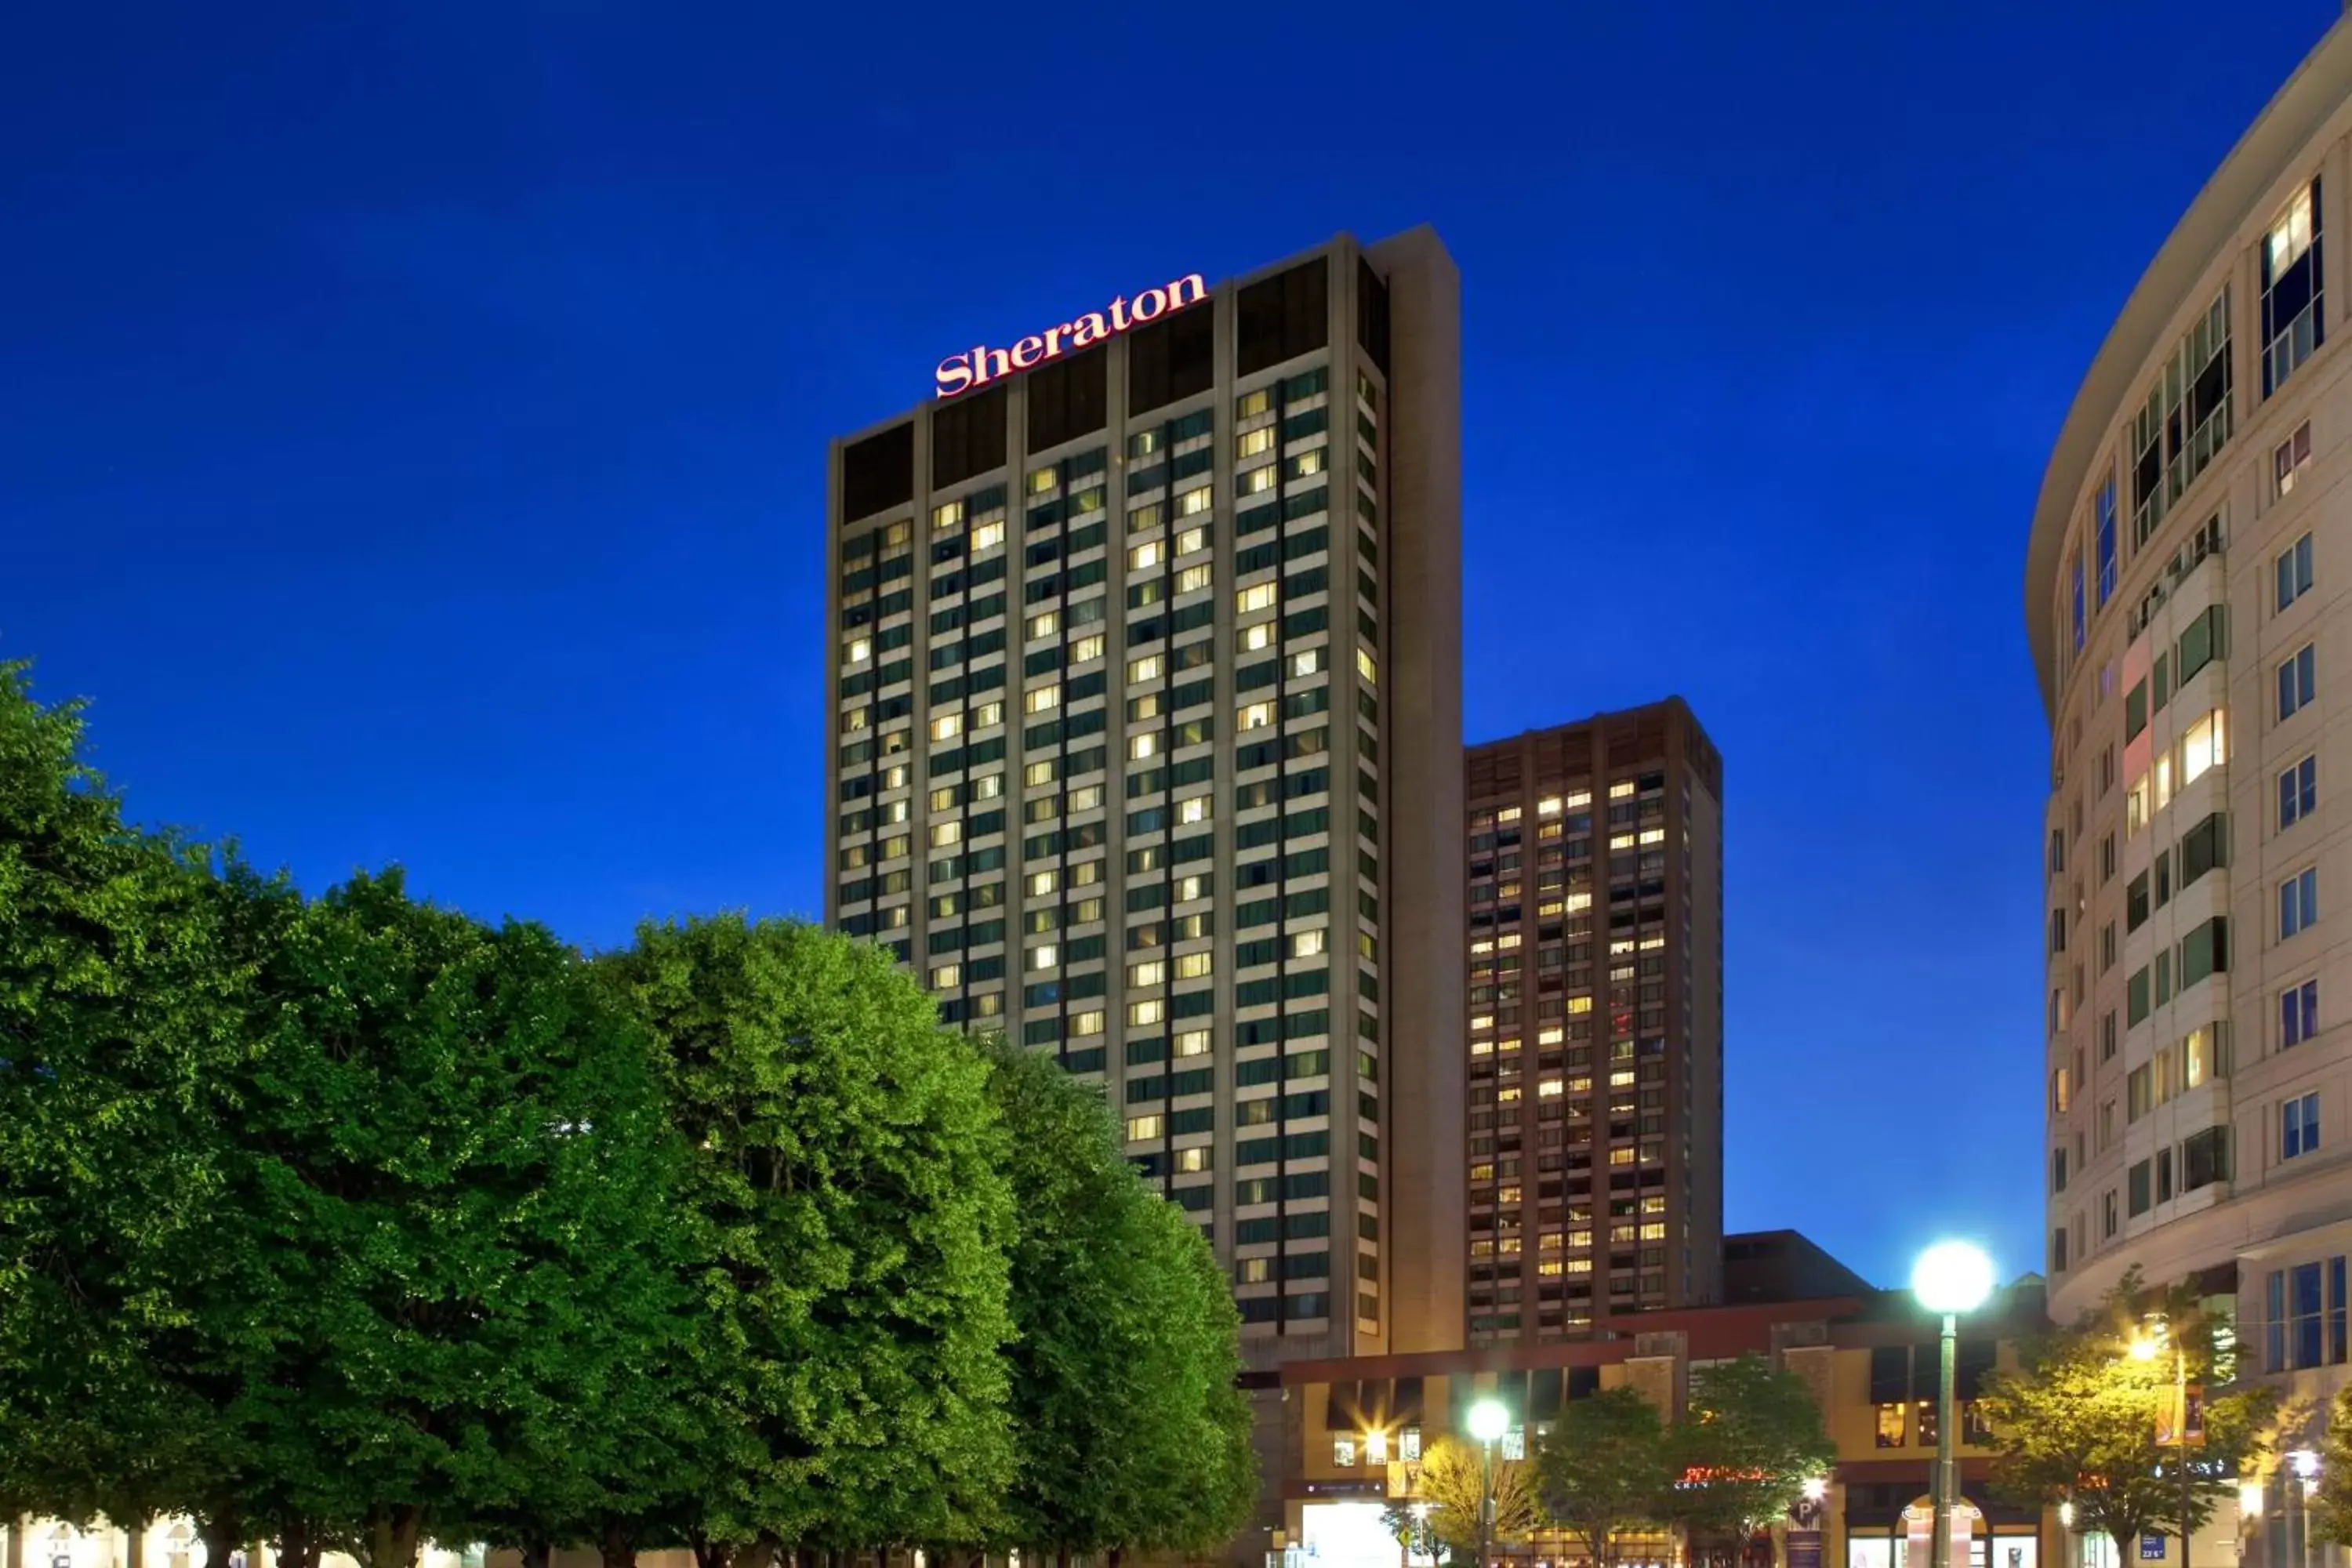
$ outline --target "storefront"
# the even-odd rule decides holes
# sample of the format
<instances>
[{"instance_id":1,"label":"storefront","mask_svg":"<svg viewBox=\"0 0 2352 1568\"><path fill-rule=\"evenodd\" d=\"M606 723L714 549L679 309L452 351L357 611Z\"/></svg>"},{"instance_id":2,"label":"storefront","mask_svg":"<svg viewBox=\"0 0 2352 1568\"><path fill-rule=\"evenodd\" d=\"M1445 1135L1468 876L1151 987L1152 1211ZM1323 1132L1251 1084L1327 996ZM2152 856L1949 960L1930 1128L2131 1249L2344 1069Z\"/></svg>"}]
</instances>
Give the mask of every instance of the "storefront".
<instances>
[{"instance_id":1,"label":"storefront","mask_svg":"<svg viewBox=\"0 0 2352 1568\"><path fill-rule=\"evenodd\" d=\"M1928 1568L1933 1505L1926 1497L1912 1497L1896 1506L1885 1488L1857 1487L1850 1489L1845 1514L1846 1552L1844 1568ZM2041 1568L2040 1519L2033 1510L1963 1497L1955 1508L1955 1542L1965 1529L1967 1546L1966 1568Z\"/></svg>"}]
</instances>

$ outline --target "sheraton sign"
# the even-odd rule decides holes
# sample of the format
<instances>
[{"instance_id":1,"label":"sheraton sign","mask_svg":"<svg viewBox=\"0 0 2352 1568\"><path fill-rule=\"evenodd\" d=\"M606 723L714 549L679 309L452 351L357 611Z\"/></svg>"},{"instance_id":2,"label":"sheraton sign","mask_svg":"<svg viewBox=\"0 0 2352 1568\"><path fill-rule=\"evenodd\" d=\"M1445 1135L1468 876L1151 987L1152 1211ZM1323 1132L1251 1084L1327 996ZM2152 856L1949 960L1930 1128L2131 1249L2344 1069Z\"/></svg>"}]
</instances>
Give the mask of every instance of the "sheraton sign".
<instances>
[{"instance_id":1,"label":"sheraton sign","mask_svg":"<svg viewBox=\"0 0 2352 1568\"><path fill-rule=\"evenodd\" d=\"M936 396L945 399L1085 348L1202 300L1208 294L1203 276L1188 274L1166 285L1145 289L1131 299L1118 297L1103 310L1090 311L1034 335L1023 337L1009 348L977 347L940 361L935 374Z\"/></svg>"}]
</instances>

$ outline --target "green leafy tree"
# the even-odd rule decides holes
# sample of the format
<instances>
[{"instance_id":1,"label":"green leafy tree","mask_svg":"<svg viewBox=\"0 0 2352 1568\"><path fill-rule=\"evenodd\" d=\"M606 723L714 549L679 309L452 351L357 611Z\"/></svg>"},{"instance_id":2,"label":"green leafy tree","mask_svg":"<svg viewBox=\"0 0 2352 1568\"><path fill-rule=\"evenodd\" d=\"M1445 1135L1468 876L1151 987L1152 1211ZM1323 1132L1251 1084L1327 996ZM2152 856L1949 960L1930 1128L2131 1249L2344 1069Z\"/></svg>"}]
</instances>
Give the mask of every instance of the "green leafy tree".
<instances>
[{"instance_id":1,"label":"green leafy tree","mask_svg":"<svg viewBox=\"0 0 2352 1568\"><path fill-rule=\"evenodd\" d=\"M1582 1543L1594 1564L1613 1565L1618 1533L1666 1518L1675 1469L1665 1426L1655 1406L1634 1389L1620 1386L1565 1403L1552 1429L1542 1438L1534 1459L1538 1492L1551 1519Z\"/></svg>"},{"instance_id":2,"label":"green leafy tree","mask_svg":"<svg viewBox=\"0 0 2352 1568\"><path fill-rule=\"evenodd\" d=\"M1811 1388L1801 1376L1750 1352L1701 1368L1693 1374L1684 1417L1675 1424L1668 1443L1673 1470L1680 1478L1664 1500L1663 1511L1685 1529L1732 1533L1745 1549L1756 1534L1788 1514L1809 1479L1827 1475L1836 1455Z\"/></svg>"},{"instance_id":3,"label":"green leafy tree","mask_svg":"<svg viewBox=\"0 0 2352 1568\"><path fill-rule=\"evenodd\" d=\"M967 1041L940 1026L934 1002L879 951L807 924L728 917L640 928L635 945L599 963L606 981L656 1038L670 1118L691 1150L683 1198L698 1258L691 1273L700 1310L691 1363L675 1387L697 1422L696 1483L671 1504L677 1529L706 1561L760 1562L782 1546L841 1549L985 1539L1013 1469L1003 1347L1010 1335L1005 1247L1013 1224L983 1058Z\"/></svg>"},{"instance_id":4,"label":"green leafy tree","mask_svg":"<svg viewBox=\"0 0 2352 1568\"><path fill-rule=\"evenodd\" d=\"M1227 1541L1245 1521L1256 1478L1246 1400L1238 1391L1238 1321L1228 1287L1198 1228L1144 1184L1120 1152L1118 1126L1097 1095L1042 1055L1017 1049L992 1042L991 1091L1006 1132L1006 1165L1018 1220L1012 1250L1011 1415L1020 1437L1003 1541L1085 1553L1208 1547Z\"/></svg>"},{"instance_id":5,"label":"green leafy tree","mask_svg":"<svg viewBox=\"0 0 2352 1568\"><path fill-rule=\"evenodd\" d=\"M1488 1461L1481 1445L1449 1437L1440 1437L1425 1448L1419 1478L1420 1500L1428 1503L1428 1531L1444 1549L1448 1562L1475 1564L1478 1557L1480 1510L1486 1479L1482 1472ZM1496 1511L1490 1545L1523 1540L1543 1525L1544 1517L1533 1470L1528 1465L1496 1456L1491 1458L1491 1479Z\"/></svg>"},{"instance_id":6,"label":"green leafy tree","mask_svg":"<svg viewBox=\"0 0 2352 1568\"><path fill-rule=\"evenodd\" d=\"M2210 1392L2203 1405L2204 1442L2194 1448L2184 1488L2179 1448L2158 1443L2160 1413L2169 1405L2179 1373L2173 1359L2176 1349L2188 1355L2187 1382L2200 1385L2217 1382L2216 1324L2186 1292L2150 1291L2134 1269L2073 1326L2026 1342L2018 1368L1992 1378L1979 1403L1997 1449L1990 1474L1995 1491L2021 1504L2046 1506L2071 1500L2079 1527L2108 1535L2125 1561L2134 1556L2137 1537L2164 1530L2192 1531L2210 1519L2221 1498L2233 1491L2239 1475L2266 1454L2283 1412L2276 1390L2256 1384L2230 1393ZM2147 1361L2133 1356L2132 1348L2163 1323L2162 1352Z\"/></svg>"},{"instance_id":7,"label":"green leafy tree","mask_svg":"<svg viewBox=\"0 0 2352 1568\"><path fill-rule=\"evenodd\" d=\"M0 664L0 1496L16 1508L138 1526L200 1493L226 1461L203 1407L156 1364L155 1343L190 1321L192 1263L209 1250L221 1182L220 1147L203 1087L238 1051L241 993L250 975L226 944L221 889L206 851L173 834L141 832L124 822L120 799L84 762L81 706L44 707L33 698L25 665Z\"/></svg>"},{"instance_id":8,"label":"green leafy tree","mask_svg":"<svg viewBox=\"0 0 2352 1568\"><path fill-rule=\"evenodd\" d=\"M259 981L267 1027L240 1085L230 1209L261 1263L241 1292L229 1281L215 1310L228 1320L255 1300L279 1331L255 1345L223 1321L210 1336L236 1385L226 1413L261 1481L241 1499L246 1521L273 1524L299 1561L331 1545L373 1568L409 1568L428 1534L529 1506L631 1509L639 1434L597 1426L644 1411L652 1395L643 1378L674 1331L677 1279L655 1263L670 1153L645 1036L591 984L585 963L541 927L513 923L496 929L409 899L398 874L357 879L299 911L269 954Z\"/></svg>"},{"instance_id":9,"label":"green leafy tree","mask_svg":"<svg viewBox=\"0 0 2352 1568\"><path fill-rule=\"evenodd\" d=\"M2308 1526L2312 1538L2338 1545L2352 1545L2352 1389L2339 1390L2328 1407L2318 1471L2319 1489L2307 1503Z\"/></svg>"}]
</instances>

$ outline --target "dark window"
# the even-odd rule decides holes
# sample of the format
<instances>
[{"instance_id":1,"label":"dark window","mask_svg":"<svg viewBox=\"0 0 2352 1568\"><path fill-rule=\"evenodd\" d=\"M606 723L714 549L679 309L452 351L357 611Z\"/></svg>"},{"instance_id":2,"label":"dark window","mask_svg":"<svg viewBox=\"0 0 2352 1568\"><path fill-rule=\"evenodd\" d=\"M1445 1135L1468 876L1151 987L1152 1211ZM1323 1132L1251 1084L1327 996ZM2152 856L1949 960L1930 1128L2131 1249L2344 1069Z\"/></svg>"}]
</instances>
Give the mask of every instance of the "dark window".
<instances>
[{"instance_id":1,"label":"dark window","mask_svg":"<svg viewBox=\"0 0 2352 1568\"><path fill-rule=\"evenodd\" d=\"M937 489L952 485L1007 463L1006 391L1001 384L934 407L931 416L931 487Z\"/></svg>"},{"instance_id":2,"label":"dark window","mask_svg":"<svg viewBox=\"0 0 2352 1568\"><path fill-rule=\"evenodd\" d=\"M1357 312L1358 318L1358 342L1372 363L1386 375L1390 369L1390 336L1389 295L1385 283L1374 273L1367 261L1359 257Z\"/></svg>"},{"instance_id":3,"label":"dark window","mask_svg":"<svg viewBox=\"0 0 2352 1568\"><path fill-rule=\"evenodd\" d=\"M1050 363L1029 374L1025 386L1027 407L1027 451L1035 454L1104 427L1107 422L1107 348L1097 347Z\"/></svg>"},{"instance_id":4,"label":"dark window","mask_svg":"<svg viewBox=\"0 0 2352 1568\"><path fill-rule=\"evenodd\" d=\"M1211 389L1214 379L1215 300L1211 298L1131 332L1128 337L1129 416L1133 416Z\"/></svg>"},{"instance_id":5,"label":"dark window","mask_svg":"<svg viewBox=\"0 0 2352 1568\"><path fill-rule=\"evenodd\" d=\"M846 447L843 455L843 520L853 521L911 500L914 487L912 424L908 422Z\"/></svg>"},{"instance_id":6,"label":"dark window","mask_svg":"<svg viewBox=\"0 0 2352 1568\"><path fill-rule=\"evenodd\" d=\"M1327 345L1328 330L1328 258L1320 255L1284 272L1242 288L1237 296L1236 374L1244 376Z\"/></svg>"}]
</instances>

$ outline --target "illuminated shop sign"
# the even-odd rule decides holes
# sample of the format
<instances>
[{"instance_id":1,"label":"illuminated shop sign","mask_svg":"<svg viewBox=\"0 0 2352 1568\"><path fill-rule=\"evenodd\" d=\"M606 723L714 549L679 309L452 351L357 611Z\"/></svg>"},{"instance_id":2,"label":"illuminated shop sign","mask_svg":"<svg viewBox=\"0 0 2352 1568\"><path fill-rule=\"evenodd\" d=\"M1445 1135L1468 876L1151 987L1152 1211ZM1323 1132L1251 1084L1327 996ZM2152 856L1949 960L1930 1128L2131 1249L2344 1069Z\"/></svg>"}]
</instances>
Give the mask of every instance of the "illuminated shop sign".
<instances>
[{"instance_id":1,"label":"illuminated shop sign","mask_svg":"<svg viewBox=\"0 0 2352 1568\"><path fill-rule=\"evenodd\" d=\"M940 361L934 376L938 397L945 399L1101 342L1203 300L1207 292L1202 274L1188 274L1163 287L1148 288L1130 300L1123 296L1114 299L1106 310L1088 312L1034 335L1023 337L1009 348L977 347Z\"/></svg>"}]
</instances>

